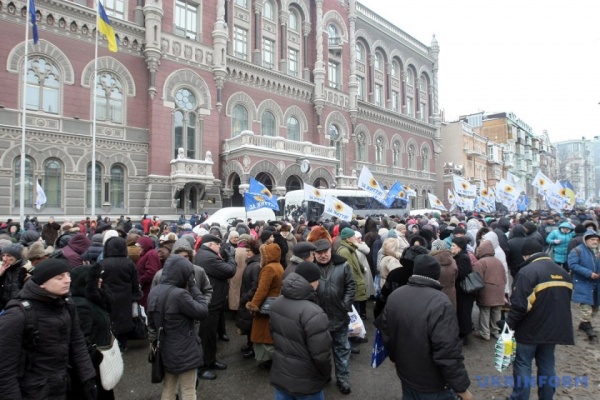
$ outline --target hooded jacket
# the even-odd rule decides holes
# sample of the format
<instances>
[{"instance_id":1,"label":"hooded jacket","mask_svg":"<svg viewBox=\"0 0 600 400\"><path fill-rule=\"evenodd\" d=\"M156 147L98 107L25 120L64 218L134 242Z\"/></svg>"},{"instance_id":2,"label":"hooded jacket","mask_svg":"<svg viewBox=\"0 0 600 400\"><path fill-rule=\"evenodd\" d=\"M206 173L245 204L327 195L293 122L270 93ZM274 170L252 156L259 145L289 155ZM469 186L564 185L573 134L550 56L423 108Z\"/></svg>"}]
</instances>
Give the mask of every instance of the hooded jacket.
<instances>
[{"instance_id":1,"label":"hooded jacket","mask_svg":"<svg viewBox=\"0 0 600 400\"><path fill-rule=\"evenodd\" d=\"M480 274L486 284L483 289L477 293L476 301L479 306L491 307L502 306L505 302L504 291L506 283L506 276L504 268L501 262L495 256L495 252L491 241L485 240L478 247L476 251L477 262L473 265L473 269Z\"/></svg>"},{"instance_id":2,"label":"hooded jacket","mask_svg":"<svg viewBox=\"0 0 600 400\"><path fill-rule=\"evenodd\" d=\"M508 245L510 249L509 257L508 255L507 260L507 264L509 268L511 275L514 277L518 271L520 266L524 260L522 256L522 247L524 242L528 240L526 229L523 225L518 224L513 227L511 231L511 235L508 241Z\"/></svg>"},{"instance_id":3,"label":"hooded jacket","mask_svg":"<svg viewBox=\"0 0 600 400\"><path fill-rule=\"evenodd\" d=\"M457 266L450 250L444 250L432 250L430 254L432 256L440 263L441 269L441 273L439 281L442 286L442 290L449 298L455 309L456 307L456 292L455 283L458 273Z\"/></svg>"},{"instance_id":4,"label":"hooded jacket","mask_svg":"<svg viewBox=\"0 0 600 400\"><path fill-rule=\"evenodd\" d=\"M599 280L590 278L592 273L600 273L600 260L594 254L592 250L588 248L585 242L578 246L569 253L568 260L569 269L572 271L574 290L572 298L573 302L592 305L597 304L600 299L600 294L598 289L600 289ZM596 295L596 299L594 299L594 292ZM585 240L586 235L583 236Z\"/></svg>"},{"instance_id":5,"label":"hooded jacket","mask_svg":"<svg viewBox=\"0 0 600 400\"><path fill-rule=\"evenodd\" d=\"M551 231L546 238L546 243L551 246L554 250L554 261L561 264L566 262L568 254L567 252L569 243L574 236L573 227L569 222L563 222L559 225L559 229ZM569 230L567 233L563 233L561 228L565 228ZM556 243L557 240L560 243Z\"/></svg>"},{"instance_id":6,"label":"hooded jacket","mask_svg":"<svg viewBox=\"0 0 600 400\"><path fill-rule=\"evenodd\" d=\"M504 268L506 278L505 293L509 294L510 292L509 273L507 261L507 256L501 247L499 243L499 239L495 232L488 232L483 236L483 240L486 240L491 242L494 248L494 255L502 264Z\"/></svg>"},{"instance_id":7,"label":"hooded jacket","mask_svg":"<svg viewBox=\"0 0 600 400\"><path fill-rule=\"evenodd\" d=\"M503 217L499 219L496 230L495 228L493 233L496 233L498 239L498 243L500 247L504 252L505 256L508 257L510 253L510 249L508 245L508 237L507 235L509 231L511 223L510 219L506 217Z\"/></svg>"},{"instance_id":8,"label":"hooded jacket","mask_svg":"<svg viewBox=\"0 0 600 400\"><path fill-rule=\"evenodd\" d=\"M270 382L275 387L296 396L302 396L317 393L323 389L330 378L331 370L331 338L328 331L329 321L324 311L315 303L316 294L310 283L300 275L293 273L283 281L281 295L272 305L270 313L270 326L275 347L273 358L273 367L270 374Z\"/></svg>"},{"instance_id":9,"label":"hooded jacket","mask_svg":"<svg viewBox=\"0 0 600 400\"><path fill-rule=\"evenodd\" d=\"M356 254L358 250L356 245L346 240L341 240L337 254L345 258L352 271L355 283L355 301L363 301L367 300L365 282L362 267Z\"/></svg>"},{"instance_id":10,"label":"hooded jacket","mask_svg":"<svg viewBox=\"0 0 600 400\"><path fill-rule=\"evenodd\" d=\"M160 350L165 370L173 375L196 369L203 366L203 355L201 343L194 324L195 320L204 320L208 315L208 304L196 284L187 285L194 276L192 263L180 255L171 255L165 262L161 283L153 288L148 297L148 307L150 335L150 340L155 340L158 329L162 326Z\"/></svg>"},{"instance_id":11,"label":"hooded jacket","mask_svg":"<svg viewBox=\"0 0 600 400\"><path fill-rule=\"evenodd\" d=\"M143 293L140 304L146 307L147 303L147 298L151 288L152 280L157 271L162 268L162 264L154 243L153 239L147 236L139 238L138 243L142 249L142 252L136 266L138 273L139 282Z\"/></svg>"},{"instance_id":12,"label":"hooded jacket","mask_svg":"<svg viewBox=\"0 0 600 400\"><path fill-rule=\"evenodd\" d=\"M87 251L91 244L90 240L84 233L78 233L71 238L66 246L62 249L63 255L69 262L72 267L77 267L83 264L83 260L81 256Z\"/></svg>"}]
</instances>

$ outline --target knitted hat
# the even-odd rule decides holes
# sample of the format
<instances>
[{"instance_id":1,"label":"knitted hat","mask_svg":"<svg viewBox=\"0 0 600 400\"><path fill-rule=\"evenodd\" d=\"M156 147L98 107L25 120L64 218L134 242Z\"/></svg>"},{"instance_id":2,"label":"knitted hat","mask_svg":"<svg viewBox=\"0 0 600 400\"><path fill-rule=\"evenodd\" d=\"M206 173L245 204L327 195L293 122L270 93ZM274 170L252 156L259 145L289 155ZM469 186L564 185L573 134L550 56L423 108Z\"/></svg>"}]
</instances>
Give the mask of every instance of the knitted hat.
<instances>
[{"instance_id":1,"label":"knitted hat","mask_svg":"<svg viewBox=\"0 0 600 400\"><path fill-rule=\"evenodd\" d=\"M298 266L294 272L306 279L310 283L314 282L319 280L321 275L319 267L315 264L311 262L301 262Z\"/></svg>"},{"instance_id":2,"label":"knitted hat","mask_svg":"<svg viewBox=\"0 0 600 400\"><path fill-rule=\"evenodd\" d=\"M537 240L531 239L526 239L523 243L521 251L521 255L524 256L528 256L543 251L543 247Z\"/></svg>"},{"instance_id":3,"label":"knitted hat","mask_svg":"<svg viewBox=\"0 0 600 400\"><path fill-rule=\"evenodd\" d=\"M101 234L94 234L92 237L92 244L103 244L103 235ZM108 239L107 240L108 242Z\"/></svg>"},{"instance_id":4,"label":"knitted hat","mask_svg":"<svg viewBox=\"0 0 600 400\"><path fill-rule=\"evenodd\" d=\"M439 279L441 272L441 268L439 262L432 256L427 254L423 254L417 256L414 260L413 275L419 275L428 277L437 280Z\"/></svg>"},{"instance_id":5,"label":"knitted hat","mask_svg":"<svg viewBox=\"0 0 600 400\"><path fill-rule=\"evenodd\" d=\"M273 232L270 230L264 229L262 233L260 235L260 239L263 243L273 236Z\"/></svg>"},{"instance_id":6,"label":"knitted hat","mask_svg":"<svg viewBox=\"0 0 600 400\"><path fill-rule=\"evenodd\" d=\"M298 242L293 248L293 255L294 255L300 258L305 259L309 257L311 251L315 251L316 247L313 243L309 242Z\"/></svg>"},{"instance_id":7,"label":"knitted hat","mask_svg":"<svg viewBox=\"0 0 600 400\"><path fill-rule=\"evenodd\" d=\"M67 260L63 259L54 258L50 258L43 261L30 271L32 275L32 279L36 284L40 285L51 279L56 276L66 272L70 272L71 268Z\"/></svg>"},{"instance_id":8,"label":"knitted hat","mask_svg":"<svg viewBox=\"0 0 600 400\"><path fill-rule=\"evenodd\" d=\"M24 247L20 244L13 243L5 246L2 249L2 254L6 254L13 257L18 260L22 258L23 248Z\"/></svg>"},{"instance_id":9,"label":"knitted hat","mask_svg":"<svg viewBox=\"0 0 600 400\"><path fill-rule=\"evenodd\" d=\"M443 240L438 239L434 241L433 240L431 247L431 249L432 251L449 250L449 248L448 243Z\"/></svg>"},{"instance_id":10,"label":"knitted hat","mask_svg":"<svg viewBox=\"0 0 600 400\"><path fill-rule=\"evenodd\" d=\"M346 227L347 228L343 228L340 234L341 239L344 240L355 236L355 232L352 228Z\"/></svg>"},{"instance_id":11,"label":"knitted hat","mask_svg":"<svg viewBox=\"0 0 600 400\"><path fill-rule=\"evenodd\" d=\"M458 234L466 234L466 230L461 226L459 226L455 228L453 232L455 235Z\"/></svg>"},{"instance_id":12,"label":"knitted hat","mask_svg":"<svg viewBox=\"0 0 600 400\"><path fill-rule=\"evenodd\" d=\"M451 242L455 244L463 250L466 250L467 248L467 239L464 237L454 237Z\"/></svg>"}]
</instances>

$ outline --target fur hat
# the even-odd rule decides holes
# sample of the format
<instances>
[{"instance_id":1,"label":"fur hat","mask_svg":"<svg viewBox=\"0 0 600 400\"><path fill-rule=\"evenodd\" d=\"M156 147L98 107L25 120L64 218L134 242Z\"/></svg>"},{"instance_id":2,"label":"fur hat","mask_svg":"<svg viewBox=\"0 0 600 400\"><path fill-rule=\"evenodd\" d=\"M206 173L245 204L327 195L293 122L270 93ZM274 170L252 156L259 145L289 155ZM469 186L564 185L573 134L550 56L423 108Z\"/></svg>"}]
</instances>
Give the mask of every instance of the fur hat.
<instances>
[{"instance_id":1,"label":"fur hat","mask_svg":"<svg viewBox=\"0 0 600 400\"><path fill-rule=\"evenodd\" d=\"M319 267L315 264L311 262L303 262L298 265L295 271L295 273L301 276L305 279L310 283L314 282L319 280L321 275Z\"/></svg>"},{"instance_id":2,"label":"fur hat","mask_svg":"<svg viewBox=\"0 0 600 400\"><path fill-rule=\"evenodd\" d=\"M314 243L319 240L322 239L326 239L331 242L332 240L331 236L327 230L327 229L321 226L317 226L317 227L312 228L310 232L307 237L307 241L313 242Z\"/></svg>"},{"instance_id":3,"label":"fur hat","mask_svg":"<svg viewBox=\"0 0 600 400\"><path fill-rule=\"evenodd\" d=\"M44 244L40 241L38 241L30 246L27 254L27 258L30 260L40 259L45 257L47 254L46 249L45 251Z\"/></svg>"},{"instance_id":4,"label":"fur hat","mask_svg":"<svg viewBox=\"0 0 600 400\"><path fill-rule=\"evenodd\" d=\"M20 244L15 243L4 246L1 251L2 254L6 254L13 257L17 260L21 259L22 258L23 250L23 246Z\"/></svg>"},{"instance_id":5,"label":"fur hat","mask_svg":"<svg viewBox=\"0 0 600 400\"><path fill-rule=\"evenodd\" d=\"M543 246L536 240L527 238L523 243L521 251L521 255L524 256L528 256L543 251Z\"/></svg>"},{"instance_id":6,"label":"fur hat","mask_svg":"<svg viewBox=\"0 0 600 400\"><path fill-rule=\"evenodd\" d=\"M430 255L426 254L416 256L414 260L413 275L419 275L428 277L437 280L439 279L441 272L441 267L437 259Z\"/></svg>"},{"instance_id":7,"label":"fur hat","mask_svg":"<svg viewBox=\"0 0 600 400\"><path fill-rule=\"evenodd\" d=\"M32 275L31 279L37 284L40 285L51 279L56 276L71 271L71 267L67 260L63 259L54 258L50 258L43 261L30 271Z\"/></svg>"}]
</instances>

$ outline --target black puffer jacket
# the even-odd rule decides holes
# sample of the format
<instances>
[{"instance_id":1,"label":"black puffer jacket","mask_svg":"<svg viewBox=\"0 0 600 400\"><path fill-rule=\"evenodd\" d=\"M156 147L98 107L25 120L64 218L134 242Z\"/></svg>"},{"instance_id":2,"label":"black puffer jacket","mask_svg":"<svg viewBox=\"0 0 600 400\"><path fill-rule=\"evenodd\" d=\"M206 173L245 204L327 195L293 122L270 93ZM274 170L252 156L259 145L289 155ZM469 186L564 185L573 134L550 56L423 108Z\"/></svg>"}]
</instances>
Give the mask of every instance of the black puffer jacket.
<instances>
[{"instance_id":1,"label":"black puffer jacket","mask_svg":"<svg viewBox=\"0 0 600 400\"><path fill-rule=\"evenodd\" d=\"M514 277L518 271L520 266L524 260L521 253L523 244L525 241L529 240L526 235L527 233L523 225L515 225L511 231L511 235L508 241L508 246L510 250L509 254L506 254L507 262L511 275Z\"/></svg>"},{"instance_id":2,"label":"black puffer jacket","mask_svg":"<svg viewBox=\"0 0 600 400\"><path fill-rule=\"evenodd\" d=\"M317 302L323 308L329 319L329 330L334 331L347 328L349 321L348 312L352 311L352 305L354 300L356 287L352 272L345 258L333 253L329 264L325 265L317 264L321 270L321 276L317 290Z\"/></svg>"},{"instance_id":3,"label":"black puffer jacket","mask_svg":"<svg viewBox=\"0 0 600 400\"><path fill-rule=\"evenodd\" d=\"M26 316L19 306L9 307L0 320L0 372L0 399L34 399L63 398L68 390L69 374L67 369L70 365L80 380L84 382L94 378L96 374L90 358L84 337L80 328L76 312L74 310L75 321L72 317L64 298L52 295L30 279L25 284L17 298L29 300L35 311L36 322L39 333L34 355L29 360L30 366L19 374L19 364L24 351L23 345L25 341L24 336L27 320Z\"/></svg>"},{"instance_id":4,"label":"black puffer jacket","mask_svg":"<svg viewBox=\"0 0 600 400\"><path fill-rule=\"evenodd\" d=\"M137 269L135 265L128 256L127 248L125 239L118 237L113 237L108 240L104 247L104 259L99 263L102 267L104 271L103 276L103 285L107 287L111 292L114 298L114 303L110 313L112 333L117 335L129 332L134 329L134 324L132 316L132 302L139 302L142 296L139 283Z\"/></svg>"},{"instance_id":5,"label":"black puffer jacket","mask_svg":"<svg viewBox=\"0 0 600 400\"><path fill-rule=\"evenodd\" d=\"M421 392L429 393L442 391L448 386L456 392L463 392L468 389L470 382L463 360L462 350L455 310L449 299L442 291L439 282L422 276L411 276L408 285L399 288L390 295L384 311L376 321L376 325L381 331L391 361L395 363L397 374L403 383ZM403 332L411 334L397 334Z\"/></svg>"},{"instance_id":6,"label":"black puffer jacket","mask_svg":"<svg viewBox=\"0 0 600 400\"><path fill-rule=\"evenodd\" d=\"M195 283L188 288L188 280L194 275L192 263L180 255L171 255L167 260L163 269L163 275L160 284L152 288L148 297L148 308L150 335L150 340L154 340L159 328L163 326L160 349L165 370L172 374L179 374L203 366L203 355L201 343L194 324L194 320L204 320L208 315L208 305L205 298Z\"/></svg>"},{"instance_id":7,"label":"black puffer jacket","mask_svg":"<svg viewBox=\"0 0 600 400\"><path fill-rule=\"evenodd\" d=\"M210 304L210 311L220 311L224 309L229 291L229 286L228 279L232 278L236 272L235 257L230 257L226 262L217 254L206 246L201 245L194 259L194 264L201 266L205 271L213 288L213 295Z\"/></svg>"},{"instance_id":8,"label":"black puffer jacket","mask_svg":"<svg viewBox=\"0 0 600 400\"><path fill-rule=\"evenodd\" d=\"M509 231L511 222L509 218L503 217L499 219L497 228L493 230L497 234L499 243L500 246L505 253L506 257L508 258L510 254L510 249L508 245L508 238L507 234Z\"/></svg>"},{"instance_id":9,"label":"black puffer jacket","mask_svg":"<svg viewBox=\"0 0 600 400\"><path fill-rule=\"evenodd\" d=\"M322 390L330 379L331 371L331 339L328 329L329 322L326 314L315 302L316 295L314 289L308 281L296 273L292 274L282 282L282 295L275 300L270 311L270 326L275 348L273 359L273 367L270 374L270 381L273 386L293 395L302 396L316 393Z\"/></svg>"}]
</instances>

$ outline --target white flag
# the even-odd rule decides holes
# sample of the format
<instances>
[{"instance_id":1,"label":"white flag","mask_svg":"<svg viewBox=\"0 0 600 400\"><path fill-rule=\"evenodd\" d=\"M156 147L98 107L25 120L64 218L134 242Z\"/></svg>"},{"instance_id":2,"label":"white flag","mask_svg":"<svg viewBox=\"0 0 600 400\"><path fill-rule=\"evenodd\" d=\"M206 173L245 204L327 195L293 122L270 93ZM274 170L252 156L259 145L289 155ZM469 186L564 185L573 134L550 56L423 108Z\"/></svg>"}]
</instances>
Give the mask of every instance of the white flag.
<instances>
[{"instance_id":1,"label":"white flag","mask_svg":"<svg viewBox=\"0 0 600 400\"><path fill-rule=\"evenodd\" d=\"M442 202L435 195L431 193L427 193L430 205L430 207L436 209L440 210L447 211L447 210Z\"/></svg>"},{"instance_id":2,"label":"white flag","mask_svg":"<svg viewBox=\"0 0 600 400\"><path fill-rule=\"evenodd\" d=\"M327 195L325 198L325 202L324 213L334 216L342 220L347 221L351 221L352 219L353 209L344 203L333 196Z\"/></svg>"},{"instance_id":3,"label":"white flag","mask_svg":"<svg viewBox=\"0 0 600 400\"><path fill-rule=\"evenodd\" d=\"M554 185L553 184L552 180L545 175L540 171L539 170L532 182L532 186L537 187L540 192L544 192Z\"/></svg>"},{"instance_id":4,"label":"white flag","mask_svg":"<svg viewBox=\"0 0 600 400\"><path fill-rule=\"evenodd\" d=\"M475 186L465 179L457 175L453 175L454 187L454 193L464 196L472 197L476 196L476 190Z\"/></svg>"},{"instance_id":5,"label":"white flag","mask_svg":"<svg viewBox=\"0 0 600 400\"><path fill-rule=\"evenodd\" d=\"M447 199L449 204L452 205L455 203L455 197L453 193L449 188L448 190Z\"/></svg>"},{"instance_id":6,"label":"white flag","mask_svg":"<svg viewBox=\"0 0 600 400\"><path fill-rule=\"evenodd\" d=\"M372 194L375 199L383 203L384 203L386 196L386 192L381 187L370 171L365 165L364 165L358 180L358 187Z\"/></svg>"},{"instance_id":7,"label":"white flag","mask_svg":"<svg viewBox=\"0 0 600 400\"><path fill-rule=\"evenodd\" d=\"M509 172L507 172L507 174L506 181L510 184L516 187L517 185L518 187L518 183L520 180L520 178Z\"/></svg>"},{"instance_id":8,"label":"white flag","mask_svg":"<svg viewBox=\"0 0 600 400\"><path fill-rule=\"evenodd\" d=\"M42 208L40 207L45 204L47 202L47 198L43 189L38 180L37 183L37 190L36 207L38 210Z\"/></svg>"},{"instance_id":9,"label":"white flag","mask_svg":"<svg viewBox=\"0 0 600 400\"><path fill-rule=\"evenodd\" d=\"M325 204L325 195L318 189L306 183L304 183L304 190L305 200L307 201L311 201L316 202L321 204Z\"/></svg>"}]
</instances>

